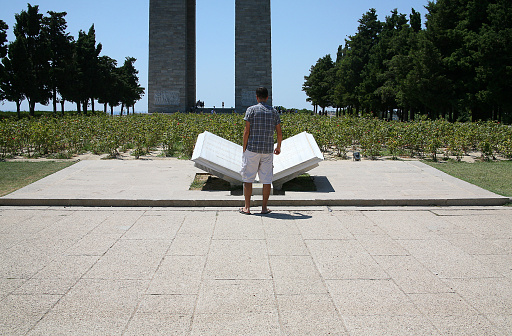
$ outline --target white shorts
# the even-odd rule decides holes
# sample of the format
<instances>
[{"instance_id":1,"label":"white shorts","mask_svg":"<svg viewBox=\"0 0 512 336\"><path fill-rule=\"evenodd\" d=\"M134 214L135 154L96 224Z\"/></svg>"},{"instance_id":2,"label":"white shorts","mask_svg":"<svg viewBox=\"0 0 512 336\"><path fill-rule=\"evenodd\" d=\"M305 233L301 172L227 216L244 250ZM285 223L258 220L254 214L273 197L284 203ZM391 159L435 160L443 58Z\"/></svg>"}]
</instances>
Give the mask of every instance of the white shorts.
<instances>
[{"instance_id":1,"label":"white shorts","mask_svg":"<svg viewBox=\"0 0 512 336\"><path fill-rule=\"evenodd\" d=\"M273 153L265 154L259 153L255 153L247 150L243 153L242 164L242 168L240 172L241 173L243 182L248 183L253 183L256 178L257 173L259 177L259 182L263 184L271 184L273 176Z\"/></svg>"}]
</instances>

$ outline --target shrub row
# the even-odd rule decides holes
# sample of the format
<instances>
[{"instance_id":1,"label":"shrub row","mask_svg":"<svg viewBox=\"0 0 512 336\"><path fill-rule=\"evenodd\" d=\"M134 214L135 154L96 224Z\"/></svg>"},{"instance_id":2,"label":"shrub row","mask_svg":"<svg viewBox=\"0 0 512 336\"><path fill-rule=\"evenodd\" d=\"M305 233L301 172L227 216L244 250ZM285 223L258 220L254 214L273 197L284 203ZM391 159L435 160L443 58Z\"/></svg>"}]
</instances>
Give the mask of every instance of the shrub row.
<instances>
[{"instance_id":1,"label":"shrub row","mask_svg":"<svg viewBox=\"0 0 512 336\"><path fill-rule=\"evenodd\" d=\"M164 155L190 157L198 134L206 130L241 145L244 125L243 116L235 114L187 114L177 113L170 115L155 114L151 115L140 114L125 116L96 115L92 116L67 116L63 118L45 117L29 119L8 119L0 120L0 157L5 158L21 155L32 157L45 156L59 158L68 158L76 154L88 152L115 156L120 152L132 149L135 156L139 157L158 147L162 148ZM312 133L323 152L333 152L340 157L345 157L349 150L359 150L365 157L374 158L385 155L395 158L402 156L427 157L437 160L439 155L454 156L459 160L471 151L479 151L484 159L491 159L499 155L512 158L512 127L494 122L468 123L450 123L444 120L423 120L411 122L391 122L368 118L314 116L303 114L281 115L284 139L305 131Z\"/></svg>"}]
</instances>

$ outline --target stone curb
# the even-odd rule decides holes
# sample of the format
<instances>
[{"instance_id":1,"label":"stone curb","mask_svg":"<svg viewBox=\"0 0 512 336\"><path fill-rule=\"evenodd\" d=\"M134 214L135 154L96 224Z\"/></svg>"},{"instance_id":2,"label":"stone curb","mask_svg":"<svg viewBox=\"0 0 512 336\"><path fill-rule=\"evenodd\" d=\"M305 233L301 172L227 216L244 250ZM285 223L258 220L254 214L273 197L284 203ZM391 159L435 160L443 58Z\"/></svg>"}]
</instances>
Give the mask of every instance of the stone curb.
<instances>
[{"instance_id":1,"label":"stone curb","mask_svg":"<svg viewBox=\"0 0 512 336\"><path fill-rule=\"evenodd\" d=\"M238 199L228 200L224 199L208 200L187 199L175 200L126 199L44 199L0 198L0 206L70 206L93 207L236 207L243 206L243 200ZM455 199L301 199L289 200L269 199L269 206L361 206L365 207L380 206L502 206L512 201L512 199L505 197L498 197L496 198L477 198ZM261 206L261 200L252 200L253 206Z\"/></svg>"}]
</instances>

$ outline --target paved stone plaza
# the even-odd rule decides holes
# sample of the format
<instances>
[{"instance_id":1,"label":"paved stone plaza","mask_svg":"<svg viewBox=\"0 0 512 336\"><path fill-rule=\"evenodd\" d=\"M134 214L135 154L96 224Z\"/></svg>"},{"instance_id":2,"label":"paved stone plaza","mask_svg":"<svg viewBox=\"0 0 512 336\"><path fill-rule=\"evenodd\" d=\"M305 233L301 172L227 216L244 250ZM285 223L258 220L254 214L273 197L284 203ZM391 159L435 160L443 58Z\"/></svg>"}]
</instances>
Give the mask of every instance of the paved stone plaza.
<instances>
[{"instance_id":1,"label":"paved stone plaza","mask_svg":"<svg viewBox=\"0 0 512 336\"><path fill-rule=\"evenodd\" d=\"M199 207L121 207L122 202L141 200L188 197L187 188L195 171L183 169L179 160L125 162L115 161L82 162L44 179L0 200L35 202L53 196L58 200L97 196L96 201L118 200L118 207L0 206L0 335L395 335L511 335L512 328L512 208L499 206L405 207L383 206L299 206L292 203L300 197L288 192L282 200L291 202L287 206L275 204L271 215L240 215L234 206L209 206L211 198L229 199L224 192L191 192L210 196L194 198ZM407 175L408 185L440 185L432 189L422 188L421 194L432 198L437 189L439 199L460 199L463 194L472 193L468 199L486 202L493 197L480 189L414 164L387 166L379 162L345 162L323 163L310 174L324 176L332 190L330 200L347 194L355 200L366 191L376 203L390 197L407 200L412 189L404 184L390 184L396 174ZM356 181L363 191L349 187L349 180ZM175 186L167 185L170 176L178 176ZM449 184L454 191L451 195L444 184ZM152 190L159 184L159 193ZM374 199L381 192L381 200Z\"/></svg>"},{"instance_id":2,"label":"paved stone plaza","mask_svg":"<svg viewBox=\"0 0 512 336\"><path fill-rule=\"evenodd\" d=\"M193 161L173 159L157 160L85 160L0 199L0 205L121 206L227 206L238 207L244 204L244 196L232 196L229 191L209 192L188 190L196 175L205 171L195 167ZM317 192L288 192L284 195L275 195L270 198L269 205L290 206L316 206L320 205L341 206L390 206L469 205L473 206L494 205L502 205L508 202L509 198L497 195L443 173L425 164L415 161L322 161L319 166L308 173L315 177ZM261 195L253 200L256 205L261 204Z\"/></svg>"},{"instance_id":3,"label":"paved stone plaza","mask_svg":"<svg viewBox=\"0 0 512 336\"><path fill-rule=\"evenodd\" d=\"M0 209L0 334L7 335L508 335L512 329L512 209L500 207L472 208L309 208L279 209L269 216L244 216L231 209L4 207Z\"/></svg>"}]
</instances>

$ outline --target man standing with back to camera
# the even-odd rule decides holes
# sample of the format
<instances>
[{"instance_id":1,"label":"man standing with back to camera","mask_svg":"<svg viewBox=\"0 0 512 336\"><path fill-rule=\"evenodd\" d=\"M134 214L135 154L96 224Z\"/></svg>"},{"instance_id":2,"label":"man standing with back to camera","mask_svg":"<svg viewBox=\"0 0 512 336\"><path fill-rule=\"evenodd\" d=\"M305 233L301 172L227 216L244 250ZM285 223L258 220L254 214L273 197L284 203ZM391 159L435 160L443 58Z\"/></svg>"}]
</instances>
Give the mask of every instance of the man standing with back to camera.
<instances>
[{"instance_id":1,"label":"man standing with back to camera","mask_svg":"<svg viewBox=\"0 0 512 336\"><path fill-rule=\"evenodd\" d=\"M244 117L245 123L245 127L243 137L243 156L241 173L244 184L244 188L245 206L238 211L243 214L251 214L250 209L252 190L252 185L255 180L257 172L263 188L262 214L268 214L272 211L268 209L267 205L270 193L273 174L273 154L279 155L281 151L282 133L281 129L280 118L276 110L272 107L266 104L268 97L268 91L265 87L261 87L256 90L256 96L258 104L248 108ZM274 150L274 129L277 134L277 146Z\"/></svg>"}]
</instances>

